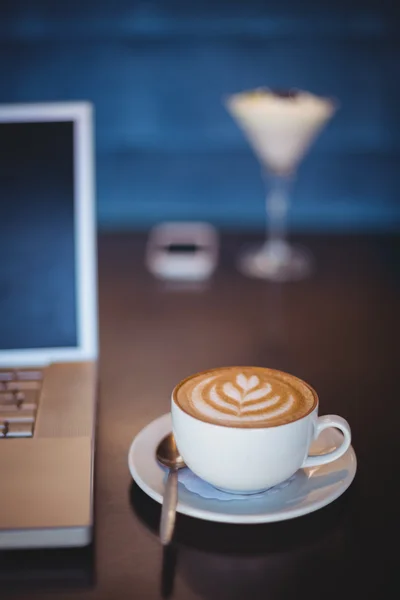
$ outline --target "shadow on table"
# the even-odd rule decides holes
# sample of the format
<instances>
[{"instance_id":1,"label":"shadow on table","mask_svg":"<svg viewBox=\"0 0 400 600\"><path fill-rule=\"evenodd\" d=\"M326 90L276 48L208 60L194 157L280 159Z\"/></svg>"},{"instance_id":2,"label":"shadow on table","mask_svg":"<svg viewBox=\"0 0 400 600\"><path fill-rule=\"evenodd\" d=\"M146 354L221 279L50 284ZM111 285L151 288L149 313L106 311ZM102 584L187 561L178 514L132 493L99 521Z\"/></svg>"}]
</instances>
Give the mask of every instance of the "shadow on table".
<instances>
[{"instance_id":1,"label":"shadow on table","mask_svg":"<svg viewBox=\"0 0 400 600\"><path fill-rule=\"evenodd\" d=\"M87 590L93 588L95 584L95 557L94 544L85 548L71 549L41 549L0 551L0 588L2 592L1 598L5 592L13 593L54 591L55 592L73 592Z\"/></svg>"},{"instance_id":2,"label":"shadow on table","mask_svg":"<svg viewBox=\"0 0 400 600\"><path fill-rule=\"evenodd\" d=\"M323 588L324 598L333 597L339 593L343 585L350 547L346 534L349 517L348 505L352 490L348 490L345 495L329 506L312 514L293 520L276 523L253 525L230 525L199 520L178 514L173 546L164 550L164 559L160 578L161 596L168 597L172 596L175 576L182 578L198 597L221 600L249 597L254 599L298 597L299 591L306 586L308 598L319 597ZM142 524L157 537L160 517L160 506L148 497L133 483L130 490L130 500L133 511ZM331 583L333 567L336 576Z\"/></svg>"}]
</instances>

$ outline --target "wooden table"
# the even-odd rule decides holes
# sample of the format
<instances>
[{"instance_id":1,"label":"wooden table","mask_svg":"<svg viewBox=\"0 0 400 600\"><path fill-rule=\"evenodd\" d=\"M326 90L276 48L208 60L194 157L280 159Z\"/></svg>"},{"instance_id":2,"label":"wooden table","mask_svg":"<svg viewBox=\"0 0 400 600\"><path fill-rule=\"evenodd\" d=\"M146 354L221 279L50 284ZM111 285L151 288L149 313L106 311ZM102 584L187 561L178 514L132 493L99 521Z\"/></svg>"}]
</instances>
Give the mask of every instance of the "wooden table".
<instances>
[{"instance_id":1,"label":"wooden table","mask_svg":"<svg viewBox=\"0 0 400 600\"><path fill-rule=\"evenodd\" d=\"M163 286L143 269L144 237L131 235L102 235L99 245L99 267L101 346L99 414L96 462L96 533L94 546L84 550L0 553L0 597L31 598L49 588L46 599L147 599L169 597L186 600L194 599L277 598L383 598L386 587L398 577L400 418L399 321L400 237L304 237L317 259L318 269L315 277L303 283L276 285L245 279L234 269L234 257L245 238L226 236L223 240L221 265L213 281L202 290ZM341 414L351 422L359 469L353 485L338 501L314 514L280 524L229 527L178 516L175 544L164 555L156 537L160 508L132 483L127 466L127 454L132 438L153 419L169 410L170 391L177 381L195 371L228 364L258 364L287 370L309 381L320 393L321 411Z\"/></svg>"}]
</instances>

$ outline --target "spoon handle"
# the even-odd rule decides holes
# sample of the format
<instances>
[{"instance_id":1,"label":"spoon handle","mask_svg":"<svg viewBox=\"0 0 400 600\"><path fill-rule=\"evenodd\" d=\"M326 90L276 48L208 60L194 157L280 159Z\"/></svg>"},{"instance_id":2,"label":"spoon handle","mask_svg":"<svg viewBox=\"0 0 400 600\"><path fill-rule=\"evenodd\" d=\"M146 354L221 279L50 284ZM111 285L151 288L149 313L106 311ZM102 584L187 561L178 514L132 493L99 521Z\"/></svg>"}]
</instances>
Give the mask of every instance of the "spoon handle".
<instances>
[{"instance_id":1,"label":"spoon handle","mask_svg":"<svg viewBox=\"0 0 400 600\"><path fill-rule=\"evenodd\" d=\"M167 480L164 494L161 514L160 531L160 539L162 544L165 545L169 544L172 538L175 522L178 493L178 469L170 469Z\"/></svg>"}]
</instances>

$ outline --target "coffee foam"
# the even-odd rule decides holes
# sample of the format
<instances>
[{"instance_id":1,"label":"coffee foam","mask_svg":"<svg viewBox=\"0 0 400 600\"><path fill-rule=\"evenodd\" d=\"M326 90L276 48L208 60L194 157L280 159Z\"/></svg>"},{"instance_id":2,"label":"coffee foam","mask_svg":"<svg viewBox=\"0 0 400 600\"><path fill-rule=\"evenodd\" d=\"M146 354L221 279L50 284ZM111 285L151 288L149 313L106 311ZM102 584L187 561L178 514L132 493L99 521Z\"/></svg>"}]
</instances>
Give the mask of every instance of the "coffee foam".
<instances>
[{"instance_id":1,"label":"coffee foam","mask_svg":"<svg viewBox=\"0 0 400 600\"><path fill-rule=\"evenodd\" d=\"M220 425L246 428L275 426L292 422L308 414L316 406L316 398L313 392L305 383L293 376L274 370L257 367L228 367L209 371L192 376L178 385L174 393L174 400L184 411L201 420Z\"/></svg>"}]
</instances>

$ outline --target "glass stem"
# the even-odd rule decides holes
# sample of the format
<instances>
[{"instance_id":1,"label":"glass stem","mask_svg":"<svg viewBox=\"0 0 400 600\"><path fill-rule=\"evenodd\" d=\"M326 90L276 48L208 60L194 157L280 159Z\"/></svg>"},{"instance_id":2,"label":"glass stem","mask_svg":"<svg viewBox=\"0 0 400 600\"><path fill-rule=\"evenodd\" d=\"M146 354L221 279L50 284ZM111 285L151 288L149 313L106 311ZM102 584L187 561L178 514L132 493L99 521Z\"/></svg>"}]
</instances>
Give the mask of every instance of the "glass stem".
<instances>
[{"instance_id":1,"label":"glass stem","mask_svg":"<svg viewBox=\"0 0 400 600\"><path fill-rule=\"evenodd\" d=\"M283 175L268 175L268 192L266 198L267 230L266 233L266 249L275 256L277 260L282 259L289 253L289 245L287 241L287 217L291 184L291 177Z\"/></svg>"}]
</instances>

